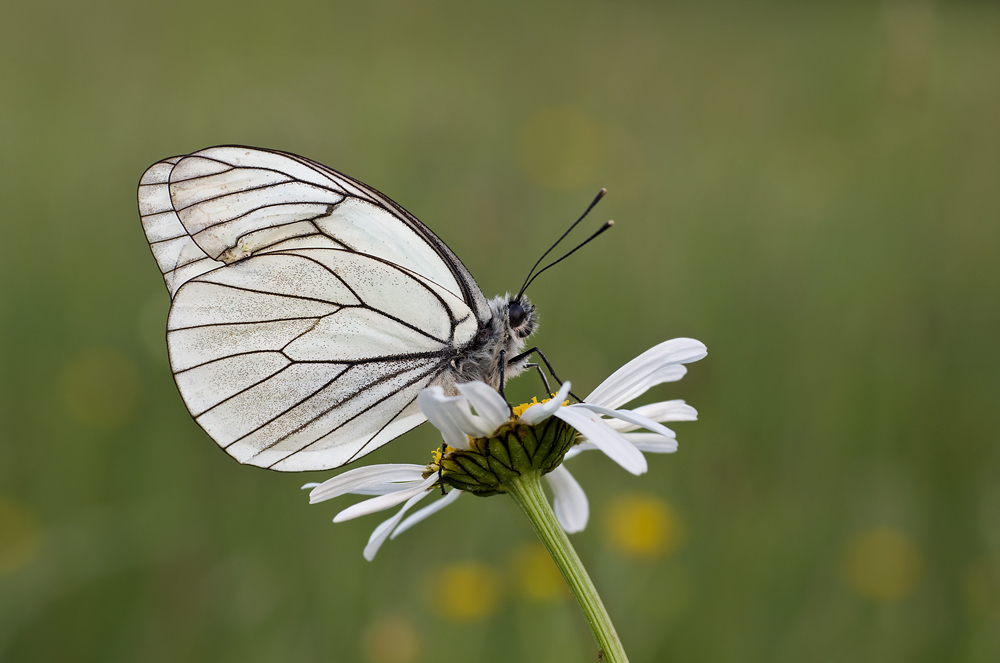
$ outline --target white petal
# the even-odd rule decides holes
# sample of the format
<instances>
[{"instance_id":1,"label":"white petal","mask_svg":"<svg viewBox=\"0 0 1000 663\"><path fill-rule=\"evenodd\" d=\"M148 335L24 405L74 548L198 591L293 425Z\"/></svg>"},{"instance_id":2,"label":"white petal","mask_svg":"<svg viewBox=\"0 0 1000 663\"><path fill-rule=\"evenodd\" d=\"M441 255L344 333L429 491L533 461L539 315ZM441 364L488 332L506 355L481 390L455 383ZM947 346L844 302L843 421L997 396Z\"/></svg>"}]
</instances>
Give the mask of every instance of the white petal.
<instances>
[{"instance_id":1,"label":"white petal","mask_svg":"<svg viewBox=\"0 0 1000 663\"><path fill-rule=\"evenodd\" d=\"M546 402L533 405L525 410L520 419L525 422L533 425L539 423L553 415L562 405L568 395L571 388L570 381L564 382L555 396Z\"/></svg>"},{"instance_id":2,"label":"white petal","mask_svg":"<svg viewBox=\"0 0 1000 663\"><path fill-rule=\"evenodd\" d=\"M393 532L391 538L394 539L403 532L454 502L464 491L456 489L452 489L447 495L415 513L408 518L397 528Z\"/></svg>"},{"instance_id":3,"label":"white petal","mask_svg":"<svg viewBox=\"0 0 1000 663\"><path fill-rule=\"evenodd\" d=\"M343 473L317 485L310 493L310 504L330 499L359 490L385 483L400 483L402 488L409 482L422 481L426 466L407 464L384 464L358 468Z\"/></svg>"},{"instance_id":4,"label":"white petal","mask_svg":"<svg viewBox=\"0 0 1000 663\"><path fill-rule=\"evenodd\" d=\"M667 437L654 433L622 433L623 437L636 446L640 451L650 453L673 453L677 451L678 445L677 440L671 437Z\"/></svg>"},{"instance_id":5,"label":"white petal","mask_svg":"<svg viewBox=\"0 0 1000 663\"><path fill-rule=\"evenodd\" d=\"M671 400L644 405L633 409L634 412L658 422L687 421L693 421L697 420L697 410L693 407L689 405L683 400Z\"/></svg>"},{"instance_id":6,"label":"white petal","mask_svg":"<svg viewBox=\"0 0 1000 663\"><path fill-rule=\"evenodd\" d=\"M422 412L432 424L440 431L445 442L451 447L461 449L469 449L468 435L455 420L455 409L463 407L468 408L468 401L462 396L450 397L444 396L444 391L439 385L434 385L421 391L418 397L418 403Z\"/></svg>"},{"instance_id":7,"label":"white petal","mask_svg":"<svg viewBox=\"0 0 1000 663\"><path fill-rule=\"evenodd\" d=\"M648 468L646 461L642 453L617 432L599 418L592 419L590 414L585 410L572 407L559 408L553 415L564 421L593 443L610 458L634 475L644 474Z\"/></svg>"},{"instance_id":8,"label":"white petal","mask_svg":"<svg viewBox=\"0 0 1000 663\"><path fill-rule=\"evenodd\" d=\"M663 367L655 371L644 379L634 384L631 388L623 389L617 398L617 404L613 406L617 408L641 396L650 388L662 383L680 380L687 373L687 369L684 365L676 364L673 364Z\"/></svg>"},{"instance_id":9,"label":"white petal","mask_svg":"<svg viewBox=\"0 0 1000 663\"><path fill-rule=\"evenodd\" d=\"M672 453L677 451L678 445L676 439L653 433L625 433L620 434L642 452L653 453ZM573 446L564 456L564 461L573 458L586 451L596 450L599 448L591 442L585 440Z\"/></svg>"},{"instance_id":10,"label":"white petal","mask_svg":"<svg viewBox=\"0 0 1000 663\"><path fill-rule=\"evenodd\" d=\"M565 531L570 534L582 531L586 527L589 516L589 505L586 495L576 480L564 466L560 465L546 475L554 495L554 510L557 518Z\"/></svg>"},{"instance_id":11,"label":"white petal","mask_svg":"<svg viewBox=\"0 0 1000 663\"><path fill-rule=\"evenodd\" d=\"M333 522L338 523L372 513L390 508L428 490L437 480L437 475L432 475L417 485L360 502L340 512L334 517Z\"/></svg>"},{"instance_id":12,"label":"white petal","mask_svg":"<svg viewBox=\"0 0 1000 663\"><path fill-rule=\"evenodd\" d=\"M635 407L632 411L657 422L688 421L697 421L697 411L682 400L672 400ZM619 420L609 420L609 425L621 432L635 430L641 427Z\"/></svg>"},{"instance_id":13,"label":"white petal","mask_svg":"<svg viewBox=\"0 0 1000 663\"><path fill-rule=\"evenodd\" d=\"M369 495L374 496L388 494L408 487L418 482L412 481L410 482L386 482L372 485L357 489L351 490L349 494L358 495Z\"/></svg>"},{"instance_id":14,"label":"white petal","mask_svg":"<svg viewBox=\"0 0 1000 663\"><path fill-rule=\"evenodd\" d=\"M461 394L466 397L481 418L485 420L490 429L486 434L490 434L510 420L511 411L508 403L496 390L480 381L471 382L455 385Z\"/></svg>"},{"instance_id":15,"label":"white petal","mask_svg":"<svg viewBox=\"0 0 1000 663\"><path fill-rule=\"evenodd\" d=\"M680 379L687 370L679 365L696 361L708 355L704 344L693 339L679 338L667 341L651 348L626 364L604 381L590 394L584 400L590 403L616 408L639 396L651 387L664 382Z\"/></svg>"},{"instance_id":16,"label":"white petal","mask_svg":"<svg viewBox=\"0 0 1000 663\"><path fill-rule=\"evenodd\" d=\"M605 422L618 432L622 433L636 431L645 427L630 423L621 419L604 419ZM669 431L669 437L676 437L676 432L668 428L663 429Z\"/></svg>"},{"instance_id":17,"label":"white petal","mask_svg":"<svg viewBox=\"0 0 1000 663\"><path fill-rule=\"evenodd\" d=\"M409 508L425 497L428 493L424 492L411 497L401 509L391 518L381 523L373 532L363 552L364 556L367 561L372 561L381 546L388 538Z\"/></svg>"},{"instance_id":18,"label":"white petal","mask_svg":"<svg viewBox=\"0 0 1000 663\"><path fill-rule=\"evenodd\" d=\"M579 408L589 410L601 414L619 419L668 437L674 437L677 435L673 431L650 419L637 414L631 411L622 409L617 410L597 405L586 403L580 403L569 406L573 408Z\"/></svg>"}]
</instances>

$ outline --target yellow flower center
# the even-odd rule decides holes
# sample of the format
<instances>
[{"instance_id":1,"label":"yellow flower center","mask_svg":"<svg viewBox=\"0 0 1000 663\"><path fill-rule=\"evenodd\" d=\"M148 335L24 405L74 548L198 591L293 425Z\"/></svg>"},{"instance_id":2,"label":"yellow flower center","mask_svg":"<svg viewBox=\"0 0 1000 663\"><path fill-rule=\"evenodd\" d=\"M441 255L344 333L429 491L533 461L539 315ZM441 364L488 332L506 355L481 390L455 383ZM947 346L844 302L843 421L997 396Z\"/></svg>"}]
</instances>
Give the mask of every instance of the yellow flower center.
<instances>
[{"instance_id":1,"label":"yellow flower center","mask_svg":"<svg viewBox=\"0 0 1000 663\"><path fill-rule=\"evenodd\" d=\"M513 408L514 417L518 418L530 407L535 404L539 402L536 397L533 397L531 403L526 403L518 405Z\"/></svg>"},{"instance_id":2,"label":"yellow flower center","mask_svg":"<svg viewBox=\"0 0 1000 663\"><path fill-rule=\"evenodd\" d=\"M539 402L536 397L532 397L532 402L523 404L513 407L514 418L518 418L529 408L534 405L541 403L545 403L551 400L551 398L546 398ZM563 406L567 406L570 402L567 400L563 402ZM556 394L552 394L553 398Z\"/></svg>"}]
</instances>

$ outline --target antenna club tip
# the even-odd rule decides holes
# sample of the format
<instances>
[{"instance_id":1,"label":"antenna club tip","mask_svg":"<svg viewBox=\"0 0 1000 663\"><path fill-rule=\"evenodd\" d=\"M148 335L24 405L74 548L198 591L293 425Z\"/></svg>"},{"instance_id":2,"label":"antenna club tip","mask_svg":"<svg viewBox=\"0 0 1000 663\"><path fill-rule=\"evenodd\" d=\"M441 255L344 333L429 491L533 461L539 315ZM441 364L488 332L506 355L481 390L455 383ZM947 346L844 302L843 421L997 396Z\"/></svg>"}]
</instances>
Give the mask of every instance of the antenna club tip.
<instances>
[{"instance_id":1,"label":"antenna club tip","mask_svg":"<svg viewBox=\"0 0 1000 663\"><path fill-rule=\"evenodd\" d=\"M602 188L599 193L602 196L606 194L607 193L607 189L602 187Z\"/></svg>"},{"instance_id":2,"label":"antenna club tip","mask_svg":"<svg viewBox=\"0 0 1000 663\"><path fill-rule=\"evenodd\" d=\"M605 225L608 227L614 226L615 225L615 221L613 220L608 220Z\"/></svg>"}]
</instances>

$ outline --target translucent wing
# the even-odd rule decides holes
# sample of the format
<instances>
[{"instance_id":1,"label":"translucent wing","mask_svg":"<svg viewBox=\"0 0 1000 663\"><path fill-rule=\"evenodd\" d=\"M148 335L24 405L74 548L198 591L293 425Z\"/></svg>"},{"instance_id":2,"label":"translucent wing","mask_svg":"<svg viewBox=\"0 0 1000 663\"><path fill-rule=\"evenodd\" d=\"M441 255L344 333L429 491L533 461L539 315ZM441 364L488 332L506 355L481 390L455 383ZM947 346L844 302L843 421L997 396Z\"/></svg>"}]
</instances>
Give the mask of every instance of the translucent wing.
<instances>
[{"instance_id":1,"label":"translucent wing","mask_svg":"<svg viewBox=\"0 0 1000 663\"><path fill-rule=\"evenodd\" d=\"M143 225L173 301L168 322L168 350L177 385L192 416L218 444L239 461L284 472L335 468L371 451L424 421L415 400L420 390L433 382L447 382L452 359L471 343L488 308L478 286L452 252L426 227L377 191L301 157L249 148L221 147L159 162L145 173L138 194Z\"/></svg>"},{"instance_id":2,"label":"translucent wing","mask_svg":"<svg viewBox=\"0 0 1000 663\"><path fill-rule=\"evenodd\" d=\"M302 157L281 152L236 146L219 146L162 161L149 168L140 181L138 194L140 215L147 237L172 297L183 283L205 272L266 250L297 247L341 248L379 257L411 270L461 297L482 322L491 317L485 298L466 267L431 230L383 194L347 176Z\"/></svg>"},{"instance_id":3,"label":"translucent wing","mask_svg":"<svg viewBox=\"0 0 1000 663\"><path fill-rule=\"evenodd\" d=\"M425 420L414 401L420 390L443 376L455 351L474 337L478 326L468 306L450 291L399 266L374 257L337 249L294 249L255 256L193 278L177 291L168 321L168 349L178 388L192 416L219 445L240 462L286 471L325 469L339 466L375 449Z\"/></svg>"}]
</instances>

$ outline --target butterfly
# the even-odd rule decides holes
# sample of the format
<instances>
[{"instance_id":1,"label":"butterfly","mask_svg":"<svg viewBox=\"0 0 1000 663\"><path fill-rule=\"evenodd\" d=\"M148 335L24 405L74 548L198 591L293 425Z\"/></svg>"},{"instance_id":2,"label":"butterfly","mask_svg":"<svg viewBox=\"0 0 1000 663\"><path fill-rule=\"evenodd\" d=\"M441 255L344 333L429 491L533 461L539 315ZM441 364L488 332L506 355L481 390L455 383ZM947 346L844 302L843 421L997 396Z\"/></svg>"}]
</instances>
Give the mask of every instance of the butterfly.
<instances>
[{"instance_id":1,"label":"butterfly","mask_svg":"<svg viewBox=\"0 0 1000 663\"><path fill-rule=\"evenodd\" d=\"M454 384L479 380L501 390L506 379L534 366L523 346L538 324L535 308L523 294L532 274L516 296L504 295L487 300L467 268L442 240L406 210L374 188L309 159L285 152L240 146L217 146L158 162L146 170L138 186L141 223L172 300L167 323L167 350L175 382L191 416L224 451L240 462L279 471L323 470L339 467L365 455L425 421L415 399L422 389L435 384L454 394Z\"/></svg>"}]
</instances>

